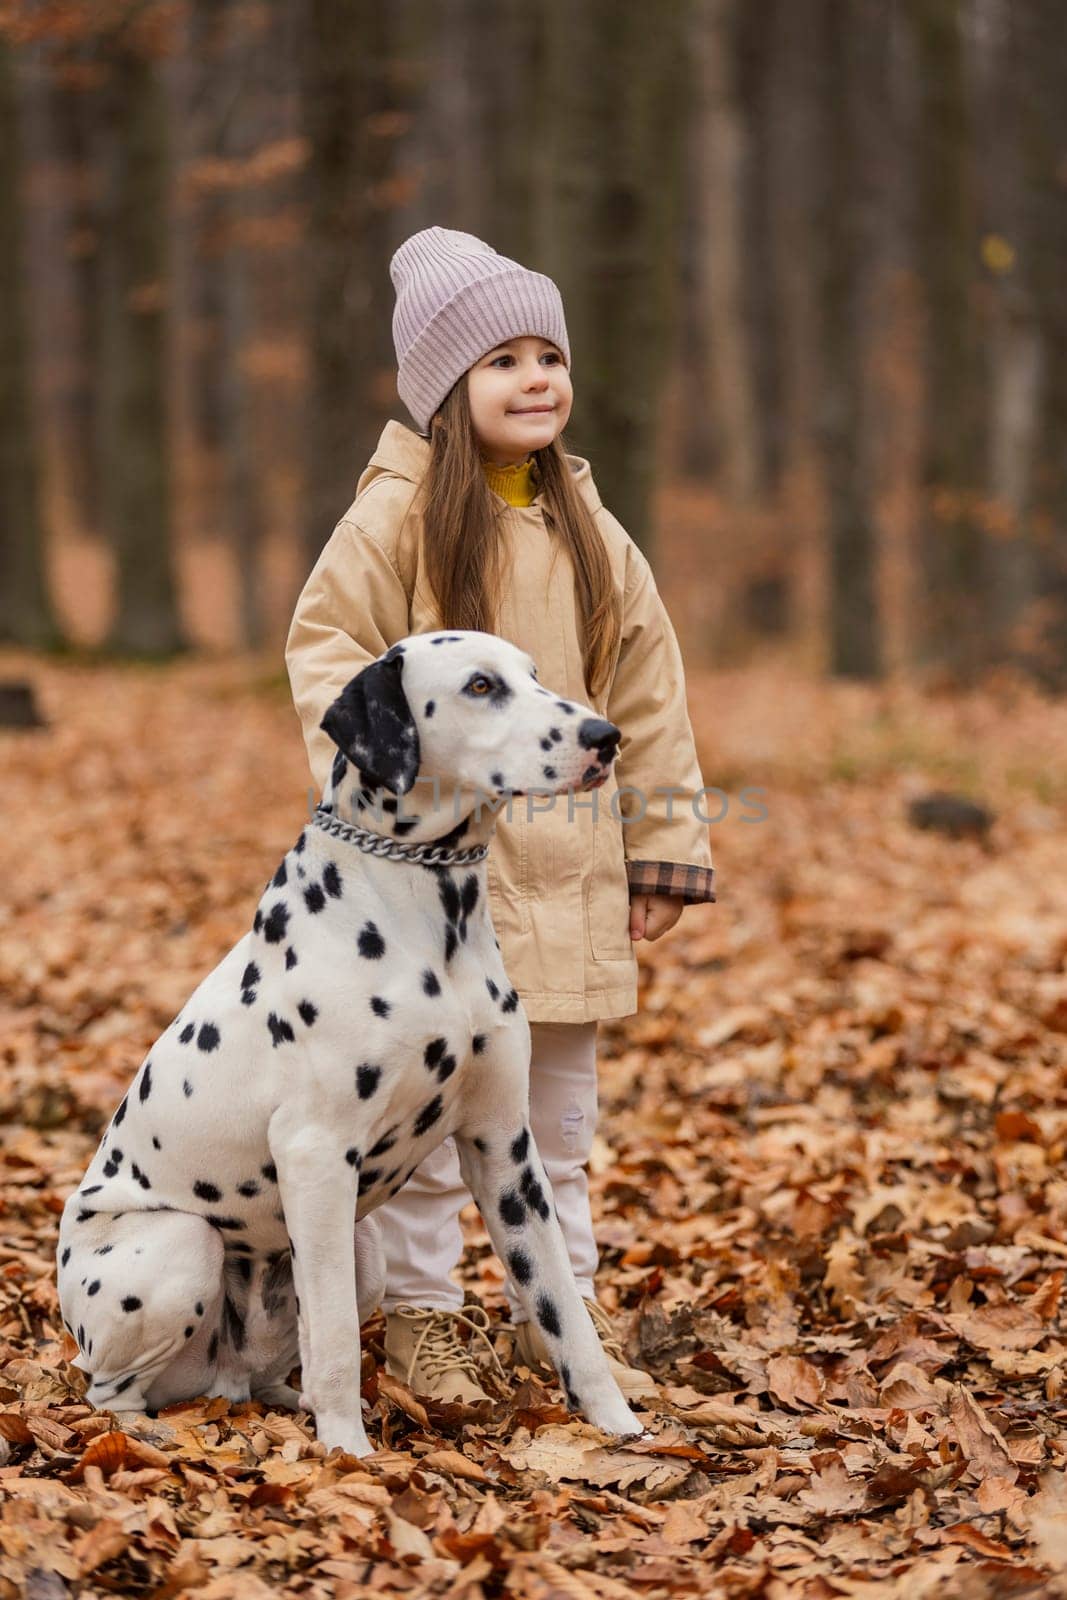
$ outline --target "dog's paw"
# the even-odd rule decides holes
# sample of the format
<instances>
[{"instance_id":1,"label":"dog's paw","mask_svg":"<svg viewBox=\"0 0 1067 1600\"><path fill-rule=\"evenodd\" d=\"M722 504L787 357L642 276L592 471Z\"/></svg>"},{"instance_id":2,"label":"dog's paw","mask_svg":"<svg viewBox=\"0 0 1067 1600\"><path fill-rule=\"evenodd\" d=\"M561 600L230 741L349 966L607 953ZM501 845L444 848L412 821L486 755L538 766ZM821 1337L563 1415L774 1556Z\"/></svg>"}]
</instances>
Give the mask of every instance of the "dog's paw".
<instances>
[{"instance_id":1,"label":"dog's paw","mask_svg":"<svg viewBox=\"0 0 1067 1600\"><path fill-rule=\"evenodd\" d=\"M329 1451L337 1447L356 1458L374 1454L374 1448L370 1442L361 1420L330 1413L319 1413L315 1418L317 1438Z\"/></svg>"},{"instance_id":2,"label":"dog's paw","mask_svg":"<svg viewBox=\"0 0 1067 1600\"><path fill-rule=\"evenodd\" d=\"M586 1407L586 1418L596 1427L607 1433L620 1438L631 1438L640 1436L645 1432L644 1425L630 1408L621 1395L598 1405Z\"/></svg>"}]
</instances>

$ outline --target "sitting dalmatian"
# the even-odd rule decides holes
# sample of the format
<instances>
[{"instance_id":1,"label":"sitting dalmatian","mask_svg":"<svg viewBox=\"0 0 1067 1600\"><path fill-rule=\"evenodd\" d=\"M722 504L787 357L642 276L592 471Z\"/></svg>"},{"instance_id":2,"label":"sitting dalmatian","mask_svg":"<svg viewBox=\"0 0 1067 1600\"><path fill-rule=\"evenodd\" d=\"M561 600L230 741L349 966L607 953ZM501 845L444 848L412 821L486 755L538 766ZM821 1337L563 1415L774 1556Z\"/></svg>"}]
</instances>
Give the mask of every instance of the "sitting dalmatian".
<instances>
[{"instance_id":1,"label":"sitting dalmatian","mask_svg":"<svg viewBox=\"0 0 1067 1600\"><path fill-rule=\"evenodd\" d=\"M374 1209L399 1190L418 1164L450 1134L456 1138L464 1178L530 1315L541 1328L570 1405L610 1434L633 1435L641 1428L615 1383L572 1273L528 1117L529 1026L505 973L489 913L485 860L496 808L506 795L594 788L605 782L621 738L617 726L539 685L530 656L497 636L471 631L406 637L350 681L321 723L339 749L323 801L268 883L252 923L151 1049L62 1216L58 1253L60 1301L96 1408L144 1411L204 1393L309 1408L321 1441L360 1456L371 1451L361 1414L359 1326L382 1296L384 1264ZM285 1381L299 1361L302 1393Z\"/></svg>"}]
</instances>

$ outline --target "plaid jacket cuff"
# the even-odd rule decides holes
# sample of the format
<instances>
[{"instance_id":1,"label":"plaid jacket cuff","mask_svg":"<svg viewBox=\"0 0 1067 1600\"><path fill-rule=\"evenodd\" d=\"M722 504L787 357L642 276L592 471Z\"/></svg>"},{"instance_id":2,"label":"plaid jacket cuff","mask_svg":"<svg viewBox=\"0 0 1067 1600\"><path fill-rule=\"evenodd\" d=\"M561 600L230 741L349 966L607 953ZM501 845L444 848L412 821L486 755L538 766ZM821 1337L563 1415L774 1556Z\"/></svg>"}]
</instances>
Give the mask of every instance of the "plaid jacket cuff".
<instances>
[{"instance_id":1,"label":"plaid jacket cuff","mask_svg":"<svg viewBox=\"0 0 1067 1600\"><path fill-rule=\"evenodd\" d=\"M684 904L715 902L714 869L669 862L628 860L627 867L630 896L641 894L671 896L681 898Z\"/></svg>"}]
</instances>

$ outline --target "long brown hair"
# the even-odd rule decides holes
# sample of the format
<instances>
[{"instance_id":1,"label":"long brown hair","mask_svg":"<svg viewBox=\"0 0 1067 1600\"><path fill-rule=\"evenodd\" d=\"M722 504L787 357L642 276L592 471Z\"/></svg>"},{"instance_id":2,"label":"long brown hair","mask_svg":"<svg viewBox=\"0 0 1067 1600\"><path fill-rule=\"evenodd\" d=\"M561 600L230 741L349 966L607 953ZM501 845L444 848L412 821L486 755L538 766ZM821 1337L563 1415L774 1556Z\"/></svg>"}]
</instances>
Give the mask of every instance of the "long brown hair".
<instances>
[{"instance_id":1,"label":"long brown hair","mask_svg":"<svg viewBox=\"0 0 1067 1600\"><path fill-rule=\"evenodd\" d=\"M424 515L424 546L427 571L444 627L496 632L504 575L499 520L501 512L486 482L470 414L465 373L440 405L431 422L431 459L419 493ZM595 696L607 683L620 638L621 615L607 552L592 514L575 487L560 435L548 446L533 453L539 484L556 531L573 564L576 601L583 642L583 669L587 693Z\"/></svg>"}]
</instances>

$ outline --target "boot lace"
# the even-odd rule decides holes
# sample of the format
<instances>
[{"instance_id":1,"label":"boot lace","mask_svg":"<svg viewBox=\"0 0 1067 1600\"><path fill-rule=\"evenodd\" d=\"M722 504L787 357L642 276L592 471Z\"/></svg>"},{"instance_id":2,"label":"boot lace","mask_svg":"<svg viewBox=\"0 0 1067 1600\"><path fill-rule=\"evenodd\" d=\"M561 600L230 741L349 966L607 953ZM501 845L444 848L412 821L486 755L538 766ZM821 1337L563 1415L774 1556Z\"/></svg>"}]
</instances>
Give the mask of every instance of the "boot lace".
<instances>
[{"instance_id":1,"label":"boot lace","mask_svg":"<svg viewBox=\"0 0 1067 1600\"><path fill-rule=\"evenodd\" d=\"M487 1351L492 1365L505 1385L507 1379L488 1334L489 1318L483 1307L471 1305L458 1312L402 1306L396 1307L397 1313L413 1323L423 1321L424 1325L416 1338L405 1381L410 1385L416 1364L420 1362L428 1377L436 1377L457 1369L474 1382L479 1384L482 1375L475 1358L475 1339ZM459 1337L458 1329L460 1325L469 1329L470 1343L465 1344Z\"/></svg>"},{"instance_id":2,"label":"boot lace","mask_svg":"<svg viewBox=\"0 0 1067 1600\"><path fill-rule=\"evenodd\" d=\"M594 1300L586 1299L584 1303L589 1312L602 1346L607 1356L625 1366L629 1366L618 1335L606 1311Z\"/></svg>"}]
</instances>

